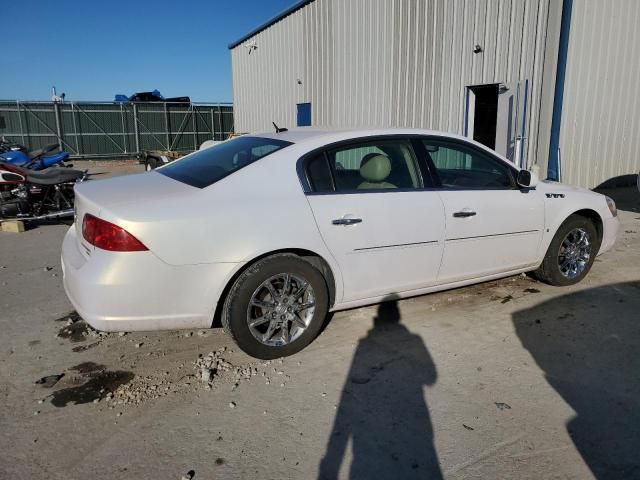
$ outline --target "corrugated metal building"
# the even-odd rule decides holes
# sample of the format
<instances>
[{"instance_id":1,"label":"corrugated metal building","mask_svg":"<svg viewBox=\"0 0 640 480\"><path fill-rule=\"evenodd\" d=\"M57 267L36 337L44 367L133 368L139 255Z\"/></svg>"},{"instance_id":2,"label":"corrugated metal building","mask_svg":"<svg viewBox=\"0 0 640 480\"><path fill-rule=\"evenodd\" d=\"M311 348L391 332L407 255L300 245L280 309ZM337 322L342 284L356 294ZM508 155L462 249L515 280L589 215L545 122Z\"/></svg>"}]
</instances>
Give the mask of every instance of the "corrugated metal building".
<instances>
[{"instance_id":1,"label":"corrugated metal building","mask_svg":"<svg viewBox=\"0 0 640 480\"><path fill-rule=\"evenodd\" d=\"M640 117L639 95L631 83L637 78L640 56L632 54L639 36L634 27L640 19L640 3L636 0L582 0L575 2L568 0L303 0L231 45L236 131L256 131L272 129L272 122L288 127L305 125L337 127L396 126L428 128L464 134L486 144L521 166L536 169L542 177L558 178L560 171L564 182L593 187L613 177L640 170L639 135L633 134Z\"/></svg>"}]
</instances>

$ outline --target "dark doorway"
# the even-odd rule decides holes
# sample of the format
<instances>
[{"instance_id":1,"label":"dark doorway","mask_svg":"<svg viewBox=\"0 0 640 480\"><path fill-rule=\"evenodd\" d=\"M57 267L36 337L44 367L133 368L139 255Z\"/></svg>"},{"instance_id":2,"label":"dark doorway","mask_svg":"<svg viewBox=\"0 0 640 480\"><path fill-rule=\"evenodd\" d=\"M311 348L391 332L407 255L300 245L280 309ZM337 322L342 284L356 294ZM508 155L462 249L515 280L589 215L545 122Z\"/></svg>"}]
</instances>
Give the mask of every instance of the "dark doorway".
<instances>
[{"instance_id":1,"label":"dark doorway","mask_svg":"<svg viewBox=\"0 0 640 480\"><path fill-rule=\"evenodd\" d=\"M473 111L473 139L490 148L495 150L496 142L496 131L498 107L499 84L484 85L469 87L475 100Z\"/></svg>"}]
</instances>

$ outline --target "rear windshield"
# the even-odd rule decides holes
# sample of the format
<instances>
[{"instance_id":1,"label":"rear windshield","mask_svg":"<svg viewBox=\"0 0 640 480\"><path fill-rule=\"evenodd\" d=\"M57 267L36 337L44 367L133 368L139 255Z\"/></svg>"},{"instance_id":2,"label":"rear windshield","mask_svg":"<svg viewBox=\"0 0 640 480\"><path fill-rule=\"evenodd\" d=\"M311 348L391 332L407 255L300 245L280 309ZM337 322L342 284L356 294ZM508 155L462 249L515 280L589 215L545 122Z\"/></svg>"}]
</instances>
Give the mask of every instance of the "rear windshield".
<instances>
[{"instance_id":1,"label":"rear windshield","mask_svg":"<svg viewBox=\"0 0 640 480\"><path fill-rule=\"evenodd\" d=\"M212 184L251 163L291 144L285 141L267 138L243 136L220 143L212 147L195 152L156 171L180 182L199 188L204 188Z\"/></svg>"}]
</instances>

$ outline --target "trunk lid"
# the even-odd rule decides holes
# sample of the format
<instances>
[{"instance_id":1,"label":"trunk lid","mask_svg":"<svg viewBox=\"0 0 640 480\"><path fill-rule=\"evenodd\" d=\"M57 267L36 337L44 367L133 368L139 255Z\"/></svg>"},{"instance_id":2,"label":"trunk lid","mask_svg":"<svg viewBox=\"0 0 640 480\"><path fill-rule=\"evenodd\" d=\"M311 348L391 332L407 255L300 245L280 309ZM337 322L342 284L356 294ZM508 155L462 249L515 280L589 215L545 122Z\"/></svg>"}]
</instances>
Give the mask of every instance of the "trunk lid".
<instances>
[{"instance_id":1,"label":"trunk lid","mask_svg":"<svg viewBox=\"0 0 640 480\"><path fill-rule=\"evenodd\" d=\"M182 212L188 211L188 204L194 201L194 197L201 193L200 189L178 182L156 172L145 172L143 173L84 182L75 186L75 219L78 247L86 259L90 258L95 247L83 239L82 226L85 214L90 214L120 226L136 237L153 252L154 241L150 226L154 222L162 222L174 218Z\"/></svg>"}]
</instances>

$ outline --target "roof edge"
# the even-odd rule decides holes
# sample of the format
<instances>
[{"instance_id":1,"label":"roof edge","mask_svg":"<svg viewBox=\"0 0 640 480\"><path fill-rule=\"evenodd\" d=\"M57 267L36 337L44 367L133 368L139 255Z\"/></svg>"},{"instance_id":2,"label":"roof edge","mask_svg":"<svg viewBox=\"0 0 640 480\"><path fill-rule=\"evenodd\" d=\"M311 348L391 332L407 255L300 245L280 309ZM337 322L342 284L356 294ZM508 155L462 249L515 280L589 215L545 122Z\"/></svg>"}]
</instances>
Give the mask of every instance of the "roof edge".
<instances>
[{"instance_id":1,"label":"roof edge","mask_svg":"<svg viewBox=\"0 0 640 480\"><path fill-rule=\"evenodd\" d=\"M239 39L229 44L227 49L231 50L250 38L263 31L279 21L290 15L300 9L316 0L299 0L298 2L284 10L264 23L243 36Z\"/></svg>"}]
</instances>

